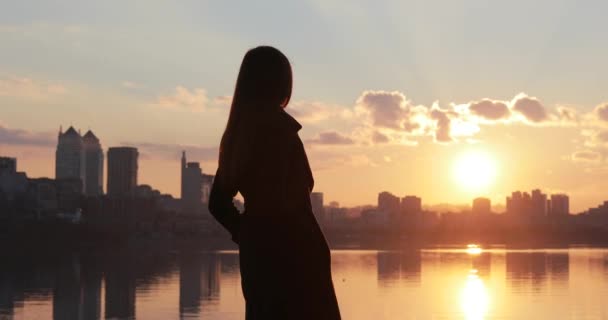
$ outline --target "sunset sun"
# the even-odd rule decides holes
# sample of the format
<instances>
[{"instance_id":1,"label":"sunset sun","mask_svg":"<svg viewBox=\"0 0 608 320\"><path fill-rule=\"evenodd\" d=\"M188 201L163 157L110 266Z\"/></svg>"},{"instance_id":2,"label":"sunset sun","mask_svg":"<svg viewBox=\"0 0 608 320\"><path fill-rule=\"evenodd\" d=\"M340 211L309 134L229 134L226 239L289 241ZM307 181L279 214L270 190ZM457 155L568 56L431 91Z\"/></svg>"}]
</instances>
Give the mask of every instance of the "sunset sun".
<instances>
[{"instance_id":1,"label":"sunset sun","mask_svg":"<svg viewBox=\"0 0 608 320\"><path fill-rule=\"evenodd\" d=\"M497 171L495 160L488 153L480 151L469 151L462 154L455 160L453 170L454 179L458 186L470 191L478 192L490 186L494 183L496 177Z\"/></svg>"}]
</instances>

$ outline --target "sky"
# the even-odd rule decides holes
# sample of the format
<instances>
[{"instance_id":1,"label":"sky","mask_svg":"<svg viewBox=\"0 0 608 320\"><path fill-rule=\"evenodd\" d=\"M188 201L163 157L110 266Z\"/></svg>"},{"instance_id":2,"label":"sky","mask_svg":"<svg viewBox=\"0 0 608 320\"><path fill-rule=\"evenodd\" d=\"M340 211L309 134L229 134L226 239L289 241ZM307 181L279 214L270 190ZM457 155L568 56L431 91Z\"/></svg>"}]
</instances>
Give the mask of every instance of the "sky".
<instances>
[{"instance_id":1,"label":"sky","mask_svg":"<svg viewBox=\"0 0 608 320\"><path fill-rule=\"evenodd\" d=\"M304 125L301 134L316 178L315 190L325 192L325 199L347 206L376 203L378 192L386 190L400 196L415 194L423 198L423 204L468 203L477 196L486 196L499 205L511 191L540 188L547 193L569 193L572 212L579 212L608 200L608 177L608 94L605 78L608 73L608 43L605 39L604 13L608 10L608 2L546 1L353 1L349 0L257 1L54 1L7 1L0 12L0 155L18 157L18 167L33 177L54 176L54 154L59 126L95 131L104 148L121 145L137 146L140 151L139 181L179 197L179 161L182 149L187 151L191 161L200 161L205 173L214 173L217 165L217 147L225 125L240 61L247 50L261 44L276 46L288 56L294 69L294 94L287 110ZM469 175L474 183L462 182Z\"/></svg>"}]
</instances>

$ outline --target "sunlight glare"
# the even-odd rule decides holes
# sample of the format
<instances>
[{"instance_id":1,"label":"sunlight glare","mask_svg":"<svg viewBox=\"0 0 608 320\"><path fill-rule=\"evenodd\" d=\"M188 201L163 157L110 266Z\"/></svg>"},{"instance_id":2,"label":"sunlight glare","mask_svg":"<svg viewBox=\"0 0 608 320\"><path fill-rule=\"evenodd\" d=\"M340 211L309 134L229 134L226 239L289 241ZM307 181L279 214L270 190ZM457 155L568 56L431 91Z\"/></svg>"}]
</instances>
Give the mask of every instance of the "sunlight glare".
<instances>
[{"instance_id":1,"label":"sunlight glare","mask_svg":"<svg viewBox=\"0 0 608 320\"><path fill-rule=\"evenodd\" d=\"M458 185L468 190L477 192L487 187L493 183L496 176L496 167L494 159L486 153L481 151L470 151L463 154L458 158L456 160L453 167L455 180Z\"/></svg>"},{"instance_id":2,"label":"sunlight glare","mask_svg":"<svg viewBox=\"0 0 608 320\"><path fill-rule=\"evenodd\" d=\"M477 255L481 254L482 250L478 245L474 244L470 244L468 245L467 246L467 251L466 249L467 254L472 255Z\"/></svg>"},{"instance_id":3,"label":"sunlight glare","mask_svg":"<svg viewBox=\"0 0 608 320\"><path fill-rule=\"evenodd\" d=\"M461 307L465 317L468 320L482 320L486 316L490 302L488 293L482 279L477 274L477 270L473 269L469 271L466 283L461 293Z\"/></svg>"}]
</instances>

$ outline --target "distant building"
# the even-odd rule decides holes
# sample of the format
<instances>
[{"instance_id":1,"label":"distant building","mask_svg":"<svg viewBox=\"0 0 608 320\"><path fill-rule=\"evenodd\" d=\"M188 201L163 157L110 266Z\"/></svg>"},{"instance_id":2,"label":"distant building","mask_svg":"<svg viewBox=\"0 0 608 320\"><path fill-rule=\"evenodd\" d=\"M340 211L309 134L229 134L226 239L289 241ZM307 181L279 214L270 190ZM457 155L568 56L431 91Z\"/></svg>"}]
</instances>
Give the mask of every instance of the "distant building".
<instances>
[{"instance_id":1,"label":"distant building","mask_svg":"<svg viewBox=\"0 0 608 320\"><path fill-rule=\"evenodd\" d=\"M320 223L324 222L324 216L325 212L324 207L324 194L321 192L312 192L310 195L312 209L315 216L318 222Z\"/></svg>"},{"instance_id":2,"label":"distant building","mask_svg":"<svg viewBox=\"0 0 608 320\"><path fill-rule=\"evenodd\" d=\"M406 196L401 199L401 211L402 213L407 215L418 214L422 212L422 205L421 198L416 196Z\"/></svg>"},{"instance_id":3,"label":"distant building","mask_svg":"<svg viewBox=\"0 0 608 320\"><path fill-rule=\"evenodd\" d=\"M563 194L554 194L552 195L551 195L549 215L554 216L561 216L568 215L570 214L569 207L569 198L567 195Z\"/></svg>"},{"instance_id":4,"label":"distant building","mask_svg":"<svg viewBox=\"0 0 608 320\"><path fill-rule=\"evenodd\" d=\"M542 217L547 215L547 195L541 192L539 189L535 189L531 193L516 191L512 193L511 197L507 197L506 202L507 210L507 214L513 215L530 216Z\"/></svg>"},{"instance_id":5,"label":"distant building","mask_svg":"<svg viewBox=\"0 0 608 320\"><path fill-rule=\"evenodd\" d=\"M473 200L472 213L476 215L487 215L491 213L491 200L487 198L480 197Z\"/></svg>"},{"instance_id":6,"label":"distant building","mask_svg":"<svg viewBox=\"0 0 608 320\"><path fill-rule=\"evenodd\" d=\"M543 193L538 189L536 189L532 191L531 198L531 212L533 215L542 216L546 216L547 214L547 195Z\"/></svg>"},{"instance_id":7,"label":"distant building","mask_svg":"<svg viewBox=\"0 0 608 320\"><path fill-rule=\"evenodd\" d=\"M85 174L86 168L82 137L71 125L64 133L60 128L58 136L58 142L56 151L55 174L55 179L80 179L83 185L86 185Z\"/></svg>"},{"instance_id":8,"label":"distant building","mask_svg":"<svg viewBox=\"0 0 608 320\"><path fill-rule=\"evenodd\" d=\"M85 162L85 177L83 182L85 183L85 194L88 196L99 196L103 194L103 175L104 157L102 148L99 140L90 129L88 130L83 137L84 154Z\"/></svg>"},{"instance_id":9,"label":"distant building","mask_svg":"<svg viewBox=\"0 0 608 320\"><path fill-rule=\"evenodd\" d=\"M198 211L204 208L204 204L208 203L214 176L205 174L203 172L199 162L187 162L186 153L187 152L183 151L181 161L181 200L183 209L187 211Z\"/></svg>"},{"instance_id":10,"label":"distant building","mask_svg":"<svg viewBox=\"0 0 608 320\"><path fill-rule=\"evenodd\" d=\"M23 172L17 172L17 158L0 157L0 204L4 201L11 204L17 196L25 193L27 188L28 182L26 174Z\"/></svg>"},{"instance_id":11,"label":"distant building","mask_svg":"<svg viewBox=\"0 0 608 320\"><path fill-rule=\"evenodd\" d=\"M400 198L390 193L385 191L378 194L378 211L386 213L391 220L397 220L399 216L400 206Z\"/></svg>"},{"instance_id":12,"label":"distant building","mask_svg":"<svg viewBox=\"0 0 608 320\"><path fill-rule=\"evenodd\" d=\"M346 208L342 208L338 206L328 206L324 208L324 222L326 225L330 225L335 226L345 222L347 219L348 213L348 209Z\"/></svg>"},{"instance_id":13,"label":"distant building","mask_svg":"<svg viewBox=\"0 0 608 320\"><path fill-rule=\"evenodd\" d=\"M55 179L43 178L29 179L27 191L27 204L29 211L33 212L37 218L50 217L57 217L57 214L73 214L79 211L82 206L82 181L78 178Z\"/></svg>"},{"instance_id":14,"label":"distant building","mask_svg":"<svg viewBox=\"0 0 608 320\"><path fill-rule=\"evenodd\" d=\"M135 193L137 185L138 165L138 149L131 147L110 147L107 156L108 160L107 187L107 194L110 196L133 196Z\"/></svg>"},{"instance_id":15,"label":"distant building","mask_svg":"<svg viewBox=\"0 0 608 320\"><path fill-rule=\"evenodd\" d=\"M15 174L17 171L17 162L16 158L4 157L0 157L0 175L7 174Z\"/></svg>"},{"instance_id":16,"label":"distant building","mask_svg":"<svg viewBox=\"0 0 608 320\"><path fill-rule=\"evenodd\" d=\"M82 194L81 190L83 189L82 182L79 178L66 178L64 179L59 179L55 180L55 186L57 194L57 202L58 208L61 213L72 213L76 211L80 208L81 204L81 198Z\"/></svg>"}]
</instances>

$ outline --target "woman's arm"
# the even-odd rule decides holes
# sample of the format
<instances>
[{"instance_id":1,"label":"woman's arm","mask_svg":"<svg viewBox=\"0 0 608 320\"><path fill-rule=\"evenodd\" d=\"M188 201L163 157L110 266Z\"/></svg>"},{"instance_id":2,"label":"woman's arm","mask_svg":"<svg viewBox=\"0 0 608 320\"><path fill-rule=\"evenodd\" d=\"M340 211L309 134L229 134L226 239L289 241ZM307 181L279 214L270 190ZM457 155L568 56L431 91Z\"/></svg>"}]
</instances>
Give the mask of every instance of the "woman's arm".
<instances>
[{"instance_id":1,"label":"woman's arm","mask_svg":"<svg viewBox=\"0 0 608 320\"><path fill-rule=\"evenodd\" d=\"M224 228L230 232L233 241L238 244L239 242L238 233L240 222L240 213L233 203L233 199L237 192L236 188L222 185L222 181L225 181L222 176L222 170L218 168L210 194L209 203L209 210L214 217Z\"/></svg>"}]
</instances>

